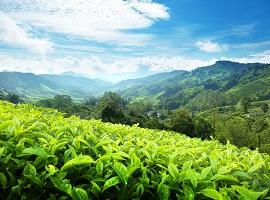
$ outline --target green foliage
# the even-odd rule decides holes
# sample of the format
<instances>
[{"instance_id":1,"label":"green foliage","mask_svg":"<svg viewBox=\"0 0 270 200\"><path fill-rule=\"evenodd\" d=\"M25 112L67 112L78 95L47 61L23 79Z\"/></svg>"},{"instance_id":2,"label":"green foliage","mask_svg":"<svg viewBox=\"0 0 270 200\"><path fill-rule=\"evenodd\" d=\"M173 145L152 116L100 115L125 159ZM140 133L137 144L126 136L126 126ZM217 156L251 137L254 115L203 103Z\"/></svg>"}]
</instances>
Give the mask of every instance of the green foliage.
<instances>
[{"instance_id":1,"label":"green foliage","mask_svg":"<svg viewBox=\"0 0 270 200\"><path fill-rule=\"evenodd\" d=\"M62 114L52 109L45 109L27 105L15 105L0 101L0 199L73 199L77 200L96 199L210 199L264 199L269 197L270 156L246 149L239 149L229 144L223 145L216 141L202 141L198 139L193 139L177 133L139 128L135 126L114 125L95 120L81 120L75 117L64 118Z\"/></svg>"},{"instance_id":2,"label":"green foliage","mask_svg":"<svg viewBox=\"0 0 270 200\"><path fill-rule=\"evenodd\" d=\"M83 100L85 96L94 95L100 95L106 90L113 86L111 83L103 81L96 79L91 79L80 76L68 75L44 75L36 75L31 73L9 72L0 72L0 87L8 91L12 91L12 93L16 93L24 99L34 99L39 100L42 98L51 98L57 95L62 94L66 94L70 96L75 99Z\"/></svg>"},{"instance_id":3,"label":"green foliage","mask_svg":"<svg viewBox=\"0 0 270 200\"><path fill-rule=\"evenodd\" d=\"M247 147L254 150L254 149L258 148L260 152L269 153L268 144L270 144L270 130L269 123L270 118L268 113L264 113L261 109L261 105L269 103L266 101L262 102L253 102L248 110L248 113L244 114L242 109L235 109L235 106L220 107L219 109L205 111L197 114L196 118L201 118L207 121L211 124L216 125L212 127L215 129L211 136L225 144L229 141L233 144L239 147Z\"/></svg>"},{"instance_id":4,"label":"green foliage","mask_svg":"<svg viewBox=\"0 0 270 200\"><path fill-rule=\"evenodd\" d=\"M195 117L194 122L194 128L195 136L203 139L209 139L211 135L212 136L214 135L214 131L215 131L211 123L200 117Z\"/></svg>"},{"instance_id":5,"label":"green foliage","mask_svg":"<svg viewBox=\"0 0 270 200\"><path fill-rule=\"evenodd\" d=\"M248 113L248 109L251 107L251 98L247 97L242 98L239 102L240 106L241 106L244 113Z\"/></svg>"},{"instance_id":6,"label":"green foliage","mask_svg":"<svg viewBox=\"0 0 270 200\"><path fill-rule=\"evenodd\" d=\"M169 126L171 130L185 134L191 136L193 136L194 129L194 125L192 119L192 118L189 112L183 109L179 109L175 111L174 111L168 122L169 123L168 127Z\"/></svg>"},{"instance_id":7,"label":"green foliage","mask_svg":"<svg viewBox=\"0 0 270 200\"><path fill-rule=\"evenodd\" d=\"M269 110L269 105L266 103L262 103L261 106L262 111L265 113L267 113Z\"/></svg>"},{"instance_id":8,"label":"green foliage","mask_svg":"<svg viewBox=\"0 0 270 200\"><path fill-rule=\"evenodd\" d=\"M12 92L8 92L4 90L0 90L0 100L3 100L8 101L12 103L17 104L22 103L23 101L20 97L20 96Z\"/></svg>"},{"instance_id":9,"label":"green foliage","mask_svg":"<svg viewBox=\"0 0 270 200\"><path fill-rule=\"evenodd\" d=\"M56 106L55 104L55 107L59 108L63 108L70 107L72 104L72 100L70 96L68 95L56 95L54 98Z\"/></svg>"}]
</instances>

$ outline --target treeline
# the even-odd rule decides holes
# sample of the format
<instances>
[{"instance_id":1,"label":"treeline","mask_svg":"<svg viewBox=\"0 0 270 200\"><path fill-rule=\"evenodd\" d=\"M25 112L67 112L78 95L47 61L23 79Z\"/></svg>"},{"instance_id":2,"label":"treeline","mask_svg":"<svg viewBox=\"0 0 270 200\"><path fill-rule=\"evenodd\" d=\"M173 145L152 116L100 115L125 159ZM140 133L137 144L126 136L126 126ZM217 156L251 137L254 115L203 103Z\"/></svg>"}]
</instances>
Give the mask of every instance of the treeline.
<instances>
[{"instance_id":1,"label":"treeline","mask_svg":"<svg viewBox=\"0 0 270 200\"><path fill-rule=\"evenodd\" d=\"M119 94L112 92L105 92L103 96L99 98L93 97L88 98L84 103L75 103L69 95L58 95L53 98L47 99L43 99L35 103L38 106L57 109L62 112L66 113L66 116L77 115L84 119L100 119L104 122L118 123L130 125L136 124L140 127L154 129L171 130L185 134L191 137L200 137L204 139L208 138L213 134L214 130L211 124L202 118L196 116L184 109L180 109L173 111L166 110L164 109L160 110L150 101L145 100L143 101L128 101L120 96Z\"/></svg>"},{"instance_id":2,"label":"treeline","mask_svg":"<svg viewBox=\"0 0 270 200\"><path fill-rule=\"evenodd\" d=\"M230 142L239 147L247 147L251 149L259 148L260 151L270 153L270 144L269 107L267 102L262 102L252 103L257 100L252 97L242 97L235 105L225 106L220 106L220 102L226 102L226 98L215 91L210 91L183 107L173 110L166 109L162 104L154 104L151 100L133 101L129 101L123 98L119 94L112 92L106 92L100 98L92 97L88 98L84 103L77 103L72 100L70 96L64 95L58 95L50 99L44 99L37 102L35 105L57 109L62 112L66 113L66 116L77 115L84 119L92 119L90 118L100 119L105 122L118 123L130 125L137 124L141 127L153 129L170 130L184 134L193 137L198 137L204 139L208 139L212 137L224 143ZM196 106L196 101L199 104Z\"/></svg>"},{"instance_id":3,"label":"treeline","mask_svg":"<svg viewBox=\"0 0 270 200\"><path fill-rule=\"evenodd\" d=\"M7 101L8 101L15 104L22 103L23 101L20 97L20 96L12 92L9 92L4 90L0 90L0 100Z\"/></svg>"},{"instance_id":4,"label":"treeline","mask_svg":"<svg viewBox=\"0 0 270 200\"><path fill-rule=\"evenodd\" d=\"M269 106L268 101L262 101L252 102L253 99L248 97L243 98L235 105L223 107L220 107L199 113L198 115L210 121L213 126L215 130L213 137L223 143L227 143L228 140L233 144L239 147L247 147L254 150L258 148L260 152L270 153L270 121Z\"/></svg>"}]
</instances>

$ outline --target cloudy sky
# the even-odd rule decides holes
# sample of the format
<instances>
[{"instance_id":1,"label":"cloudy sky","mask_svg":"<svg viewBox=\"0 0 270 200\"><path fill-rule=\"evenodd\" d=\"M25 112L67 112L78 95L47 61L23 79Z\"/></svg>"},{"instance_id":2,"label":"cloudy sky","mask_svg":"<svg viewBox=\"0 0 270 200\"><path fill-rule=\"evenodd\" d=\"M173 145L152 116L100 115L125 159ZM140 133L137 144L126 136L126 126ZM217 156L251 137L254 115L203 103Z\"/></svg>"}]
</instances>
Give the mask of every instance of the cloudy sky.
<instances>
[{"instance_id":1,"label":"cloudy sky","mask_svg":"<svg viewBox=\"0 0 270 200\"><path fill-rule=\"evenodd\" d=\"M40 73L61 73L69 71L87 75L91 77L98 77L113 81L127 78L143 76L154 73L179 69L191 70L197 67L209 65L220 59L244 62L259 62L270 63L270 0L264 0L251 1L243 0L161 0L157 1L149 0L0 0L0 70Z\"/></svg>"}]
</instances>

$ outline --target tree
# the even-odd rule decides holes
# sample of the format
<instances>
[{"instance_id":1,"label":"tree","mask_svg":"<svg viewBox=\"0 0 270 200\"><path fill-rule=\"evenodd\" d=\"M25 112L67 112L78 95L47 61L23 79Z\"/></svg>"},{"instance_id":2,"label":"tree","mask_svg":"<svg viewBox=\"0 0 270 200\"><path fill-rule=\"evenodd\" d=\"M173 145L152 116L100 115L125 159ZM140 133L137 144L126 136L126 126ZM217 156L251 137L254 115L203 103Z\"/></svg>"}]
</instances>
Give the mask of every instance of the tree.
<instances>
[{"instance_id":1,"label":"tree","mask_svg":"<svg viewBox=\"0 0 270 200\"><path fill-rule=\"evenodd\" d=\"M245 97L241 99L240 99L239 103L242 108L244 112L244 113L248 113L248 110L251 106L251 98L249 97Z\"/></svg>"},{"instance_id":2,"label":"tree","mask_svg":"<svg viewBox=\"0 0 270 200\"><path fill-rule=\"evenodd\" d=\"M108 105L112 106L121 107L125 107L127 104L127 102L117 93L109 91L110 92L105 92L101 98L100 99L100 103L99 101L100 106L104 107Z\"/></svg>"},{"instance_id":3,"label":"tree","mask_svg":"<svg viewBox=\"0 0 270 200\"><path fill-rule=\"evenodd\" d=\"M254 146L254 141L252 132L249 130L247 121L244 119L238 116L234 116L236 117L232 117L228 120L227 120L225 124L223 125L225 129L226 139L231 141L231 143L239 147L245 147L243 146L250 147Z\"/></svg>"},{"instance_id":4,"label":"tree","mask_svg":"<svg viewBox=\"0 0 270 200\"><path fill-rule=\"evenodd\" d=\"M98 109L100 113L100 118L101 116L102 121L116 123L127 123L127 118L125 117L124 110L126 107L126 102L119 94L112 92L105 92L103 96L101 97L99 102Z\"/></svg>"},{"instance_id":5,"label":"tree","mask_svg":"<svg viewBox=\"0 0 270 200\"><path fill-rule=\"evenodd\" d=\"M194 136L194 126L191 115L189 112L183 109L176 109L178 110L174 111L169 120L169 127L171 130L185 134L189 136Z\"/></svg>"},{"instance_id":6,"label":"tree","mask_svg":"<svg viewBox=\"0 0 270 200\"><path fill-rule=\"evenodd\" d=\"M101 116L102 121L106 122L119 123L124 123L125 117L125 116L121 109L111 105L108 105L102 109Z\"/></svg>"},{"instance_id":7,"label":"tree","mask_svg":"<svg viewBox=\"0 0 270 200\"><path fill-rule=\"evenodd\" d=\"M153 110L153 105L151 101L147 100L142 101L142 100L140 101L135 101L128 104L128 108L129 110L139 114L143 114L152 110Z\"/></svg>"},{"instance_id":8,"label":"tree","mask_svg":"<svg viewBox=\"0 0 270 200\"><path fill-rule=\"evenodd\" d=\"M162 122L159 118L156 112L153 112L151 116L147 117L145 124L146 129L147 128L154 129L163 129L165 128L163 123Z\"/></svg>"},{"instance_id":9,"label":"tree","mask_svg":"<svg viewBox=\"0 0 270 200\"><path fill-rule=\"evenodd\" d=\"M72 106L73 103L71 97L68 95L57 95L54 97L55 103L55 107L58 108L67 108L71 106Z\"/></svg>"},{"instance_id":10,"label":"tree","mask_svg":"<svg viewBox=\"0 0 270 200\"><path fill-rule=\"evenodd\" d=\"M207 89L215 90L219 90L219 86L216 82L211 79L207 79L204 84L204 88Z\"/></svg>"},{"instance_id":11,"label":"tree","mask_svg":"<svg viewBox=\"0 0 270 200\"><path fill-rule=\"evenodd\" d=\"M19 96L20 95L14 94L9 93L7 96L7 100L11 102L12 103L17 104L22 102L22 101Z\"/></svg>"},{"instance_id":12,"label":"tree","mask_svg":"<svg viewBox=\"0 0 270 200\"><path fill-rule=\"evenodd\" d=\"M97 105L98 101L99 100L95 97L92 96L90 97L86 100L85 105L90 106L92 107Z\"/></svg>"},{"instance_id":13,"label":"tree","mask_svg":"<svg viewBox=\"0 0 270 200\"><path fill-rule=\"evenodd\" d=\"M261 136L262 132L268 128L268 126L269 126L267 121L265 117L261 116L262 117L257 117L252 119L251 122L251 128L253 132L254 132L257 137L258 141L258 148L262 147L261 146L262 141Z\"/></svg>"},{"instance_id":14,"label":"tree","mask_svg":"<svg viewBox=\"0 0 270 200\"><path fill-rule=\"evenodd\" d=\"M0 100L7 100L7 97L8 93L3 90L0 90Z\"/></svg>"},{"instance_id":15,"label":"tree","mask_svg":"<svg viewBox=\"0 0 270 200\"><path fill-rule=\"evenodd\" d=\"M196 117L194 120L194 133L196 137L199 137L203 139L207 139L211 137L210 136L214 134L214 129L212 125L207 121L200 117Z\"/></svg>"},{"instance_id":16,"label":"tree","mask_svg":"<svg viewBox=\"0 0 270 200\"><path fill-rule=\"evenodd\" d=\"M38 101L37 101L36 105L39 106L49 108L55 108L56 102L56 100L52 98L48 98L46 99L42 99Z\"/></svg>"},{"instance_id":17,"label":"tree","mask_svg":"<svg viewBox=\"0 0 270 200\"><path fill-rule=\"evenodd\" d=\"M262 103L261 106L262 111L265 113L267 113L269 110L269 105L266 103Z\"/></svg>"}]
</instances>

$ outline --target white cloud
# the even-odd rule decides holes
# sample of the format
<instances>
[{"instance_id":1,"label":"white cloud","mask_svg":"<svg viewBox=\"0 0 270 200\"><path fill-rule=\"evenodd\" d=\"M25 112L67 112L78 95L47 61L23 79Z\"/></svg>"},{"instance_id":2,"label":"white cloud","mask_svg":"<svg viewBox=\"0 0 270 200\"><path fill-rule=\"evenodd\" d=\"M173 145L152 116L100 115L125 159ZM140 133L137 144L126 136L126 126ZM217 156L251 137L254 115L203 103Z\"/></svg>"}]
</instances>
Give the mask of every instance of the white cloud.
<instances>
[{"instance_id":1,"label":"white cloud","mask_svg":"<svg viewBox=\"0 0 270 200\"><path fill-rule=\"evenodd\" d=\"M64 72L71 71L79 73L83 73L87 75L93 76L103 74L109 74L119 72L119 73L126 72L132 72L137 70L137 66L133 65L125 60L121 61L109 63L106 62L97 57L93 56L81 59L67 56L68 57L53 59L27 58L4 56L0 56L0 71L10 71L29 72L37 74L59 74Z\"/></svg>"},{"instance_id":2,"label":"white cloud","mask_svg":"<svg viewBox=\"0 0 270 200\"><path fill-rule=\"evenodd\" d=\"M190 70L198 67L205 66L215 63L216 60L211 60L207 61L196 59L185 58L180 56L176 56L174 57L141 57L132 59L129 61L138 66L142 66L146 68L150 71L159 72L165 71L180 70Z\"/></svg>"},{"instance_id":3,"label":"white cloud","mask_svg":"<svg viewBox=\"0 0 270 200\"><path fill-rule=\"evenodd\" d=\"M205 41L198 41L195 43L198 48L203 51L208 52L218 52L226 49L227 47L224 45L220 45L216 43L212 42L209 40Z\"/></svg>"},{"instance_id":4,"label":"white cloud","mask_svg":"<svg viewBox=\"0 0 270 200\"><path fill-rule=\"evenodd\" d=\"M270 50L265 50L267 51L259 52L261 53L252 54L246 57L236 58L229 58L223 57L222 60L227 60L243 63L268 63L269 65L270 61Z\"/></svg>"},{"instance_id":5,"label":"white cloud","mask_svg":"<svg viewBox=\"0 0 270 200\"><path fill-rule=\"evenodd\" d=\"M76 58L72 57L68 57L55 59L37 59L21 58L5 56L0 56L0 71L11 71L30 72L38 74L50 73L51 74L57 74L69 71L86 74L93 77L99 75L119 73L128 73L137 72L141 70L147 71L158 72L175 70L180 69L185 70L189 70L193 69L197 67L213 64L216 60L205 61L193 59L188 59L181 57L142 57L122 59L118 59L117 61L107 62L98 57L94 56L89 57L81 59Z\"/></svg>"},{"instance_id":6,"label":"white cloud","mask_svg":"<svg viewBox=\"0 0 270 200\"><path fill-rule=\"evenodd\" d=\"M48 40L42 39L34 38L29 34L14 21L13 19L2 13L0 13L0 41L10 44L15 45L17 45L28 49L35 53L44 54L45 54L53 49L52 48L51 44Z\"/></svg>"},{"instance_id":7,"label":"white cloud","mask_svg":"<svg viewBox=\"0 0 270 200\"><path fill-rule=\"evenodd\" d=\"M139 29L151 26L155 21L168 19L170 16L167 7L161 4L153 2L152 0L99 0L41 0L13 0L12 2L8 0L2 0L0 6L0 10L16 18L32 25L53 30L57 32L85 37L94 40L102 42L118 42L131 45L139 44L149 39L150 35L128 33L127 30Z\"/></svg>"},{"instance_id":8,"label":"white cloud","mask_svg":"<svg viewBox=\"0 0 270 200\"><path fill-rule=\"evenodd\" d=\"M0 71L9 71L30 72L38 74L59 74L64 72L71 71L88 75L92 77L102 76L105 77L111 74L144 72L147 71L155 73L160 72L176 70L191 70L200 67L214 64L218 60L227 60L244 63L254 63L258 62L263 63L270 63L270 50L259 53L250 55L246 57L232 58L223 57L206 60L187 58L179 56L173 57L159 57L155 56L149 57L143 57L120 59L120 58L115 61L108 62L99 57L93 56L80 59L72 57L67 57L55 59L44 59L24 58L20 58L0 55Z\"/></svg>"}]
</instances>

